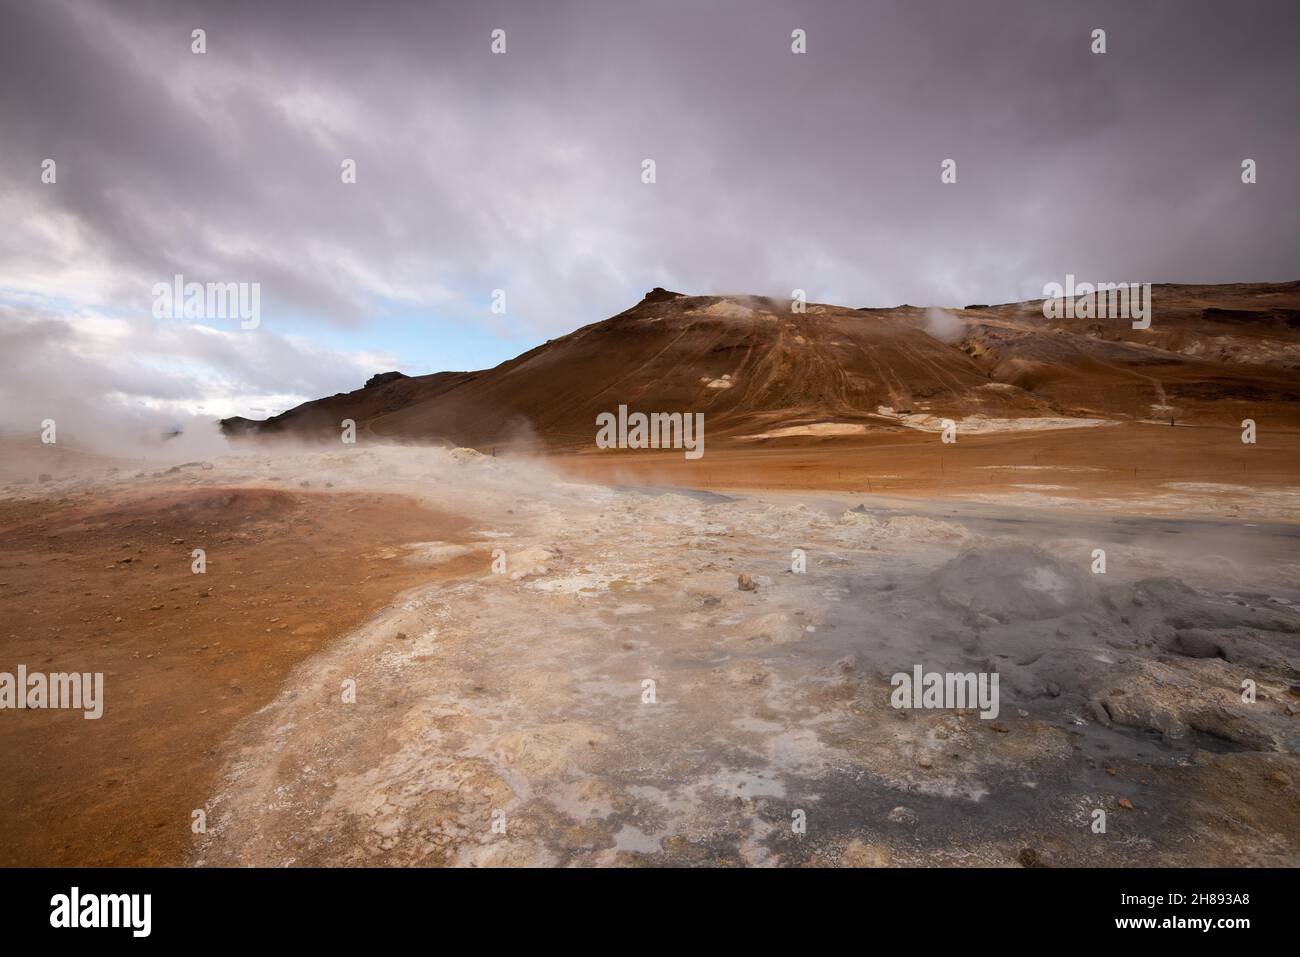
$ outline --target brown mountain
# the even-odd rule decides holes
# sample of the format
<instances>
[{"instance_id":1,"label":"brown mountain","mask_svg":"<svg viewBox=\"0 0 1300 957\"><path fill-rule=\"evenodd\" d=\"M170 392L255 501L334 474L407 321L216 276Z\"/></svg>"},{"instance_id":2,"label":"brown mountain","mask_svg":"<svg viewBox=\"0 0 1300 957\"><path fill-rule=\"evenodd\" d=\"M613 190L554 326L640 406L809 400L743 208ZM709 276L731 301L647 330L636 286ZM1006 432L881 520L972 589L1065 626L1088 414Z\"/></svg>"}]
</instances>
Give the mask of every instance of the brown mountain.
<instances>
[{"instance_id":1,"label":"brown mountain","mask_svg":"<svg viewBox=\"0 0 1300 957\"><path fill-rule=\"evenodd\" d=\"M221 422L228 434L336 435L343 418L354 419L360 431L392 438L481 446L534 438L550 446L591 445L597 415L627 405L632 412L704 412L712 444L816 425L833 432L917 425L923 417L1175 419L1181 422L1237 422L1243 418L1300 424L1300 283L1208 286L1154 285L1150 329L1134 329L1128 319L1045 319L1041 301L940 311L910 306L863 310L809 303L804 313L792 313L789 302L753 296L686 296L656 288L632 309L546 343L490 370L409 377L395 371L376 375L358 390L308 402L262 422L236 418Z\"/></svg>"}]
</instances>

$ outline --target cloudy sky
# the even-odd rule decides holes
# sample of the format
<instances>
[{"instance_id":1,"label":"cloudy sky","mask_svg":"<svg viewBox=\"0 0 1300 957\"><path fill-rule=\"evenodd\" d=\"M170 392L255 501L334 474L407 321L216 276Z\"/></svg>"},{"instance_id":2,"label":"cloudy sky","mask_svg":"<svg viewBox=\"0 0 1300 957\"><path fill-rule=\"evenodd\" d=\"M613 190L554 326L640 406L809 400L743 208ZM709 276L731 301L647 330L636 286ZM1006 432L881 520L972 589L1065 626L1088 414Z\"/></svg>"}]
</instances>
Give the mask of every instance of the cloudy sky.
<instances>
[{"instance_id":1,"label":"cloudy sky","mask_svg":"<svg viewBox=\"0 0 1300 957\"><path fill-rule=\"evenodd\" d=\"M958 305L1039 297L1046 281L1277 281L1299 279L1300 11L1293 2L805 2L487 2L331 3L0 0L0 426L29 429L58 414L89 430L107 410L155 419L238 414L262 417L308 398L358 387L372 372L487 368L545 340L623 310L656 284L688 293L755 292L851 305ZM188 281L260 283L260 327L243 331L235 320L154 318L152 287L179 274ZM1257 160L1258 184L1241 184L1242 159ZM806 30L807 53L791 53L791 30ZM1106 54L1091 53L1092 29L1106 29ZM956 160L957 183L940 182L941 162ZM492 290L505 289L506 314L491 312ZM491 52L492 30L505 30L506 54ZM644 159L656 161L656 183L641 182ZM342 162L356 161L356 183L342 183ZM206 30L206 53L191 51L196 28ZM55 183L42 182L43 160L55 159Z\"/></svg>"}]
</instances>

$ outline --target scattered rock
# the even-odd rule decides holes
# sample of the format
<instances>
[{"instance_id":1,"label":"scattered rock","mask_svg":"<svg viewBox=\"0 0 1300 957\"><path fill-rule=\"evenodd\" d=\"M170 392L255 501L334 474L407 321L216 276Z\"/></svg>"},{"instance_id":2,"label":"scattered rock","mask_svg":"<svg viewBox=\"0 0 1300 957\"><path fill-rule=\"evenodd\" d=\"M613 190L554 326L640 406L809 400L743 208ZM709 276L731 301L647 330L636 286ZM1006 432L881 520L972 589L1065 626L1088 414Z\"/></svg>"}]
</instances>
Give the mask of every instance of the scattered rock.
<instances>
[{"instance_id":1,"label":"scattered rock","mask_svg":"<svg viewBox=\"0 0 1300 957\"><path fill-rule=\"evenodd\" d=\"M757 587L750 575L746 573L741 573L738 577L738 589L744 591L754 591Z\"/></svg>"}]
</instances>

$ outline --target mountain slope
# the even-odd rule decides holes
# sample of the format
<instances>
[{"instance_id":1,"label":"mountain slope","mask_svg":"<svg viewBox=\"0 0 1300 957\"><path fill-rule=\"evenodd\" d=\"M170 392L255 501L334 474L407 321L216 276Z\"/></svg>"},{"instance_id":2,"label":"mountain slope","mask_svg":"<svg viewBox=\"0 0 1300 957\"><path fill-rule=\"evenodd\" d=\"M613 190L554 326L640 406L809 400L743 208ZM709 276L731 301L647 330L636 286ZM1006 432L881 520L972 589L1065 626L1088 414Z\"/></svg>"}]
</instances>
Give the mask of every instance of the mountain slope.
<instances>
[{"instance_id":1,"label":"mountain slope","mask_svg":"<svg viewBox=\"0 0 1300 957\"><path fill-rule=\"evenodd\" d=\"M842 430L932 425L931 417L1007 419L1052 417L1159 418L1223 423L1249 416L1300 423L1300 282L1282 285L1154 286L1152 328L1136 331L1127 320L1045 319L1040 302L941 311L910 307L858 310L810 303L803 314L791 313L789 302L749 296L691 297L656 289L633 308L535 348L490 370L407 377L394 373L377 376L362 389L316 400L260 423L240 419L222 422L228 432L331 434L345 417L377 436L481 446L534 437L551 446L592 444L597 415L627 405L632 412L704 412L712 441L735 441L777 430L838 423Z\"/></svg>"}]
</instances>

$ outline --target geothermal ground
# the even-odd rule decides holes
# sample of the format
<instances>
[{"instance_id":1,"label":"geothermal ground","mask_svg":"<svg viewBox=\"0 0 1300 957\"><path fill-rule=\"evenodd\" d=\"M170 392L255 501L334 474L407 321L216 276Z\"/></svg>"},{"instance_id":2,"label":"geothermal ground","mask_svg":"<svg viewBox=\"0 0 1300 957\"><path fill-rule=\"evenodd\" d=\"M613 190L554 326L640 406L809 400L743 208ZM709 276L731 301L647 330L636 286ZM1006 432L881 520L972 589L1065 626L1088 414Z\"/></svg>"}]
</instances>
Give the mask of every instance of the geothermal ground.
<instances>
[{"instance_id":1,"label":"geothermal ground","mask_svg":"<svg viewBox=\"0 0 1300 957\"><path fill-rule=\"evenodd\" d=\"M889 451L860 444L768 448L762 461L741 447L686 463L679 453L529 457L412 446L256 446L205 462L148 464L42 449L43 460L6 454L0 508L1 668L105 673L104 718L88 722L79 712L27 711L0 715L0 846L4 864L379 865L1296 865L1300 859L1300 488L1293 483L1300 436L1273 434L1252 448L1208 430L1124 426L964 438L938 462L935 436L911 435ZM919 665L929 672L998 672L1001 696L996 720L969 710L894 710L889 677ZM206 550L207 573L191 572L194 547ZM794 550L806 553L806 573L791 572ZM1106 573L1093 573L1095 549L1106 552Z\"/></svg>"}]
</instances>

